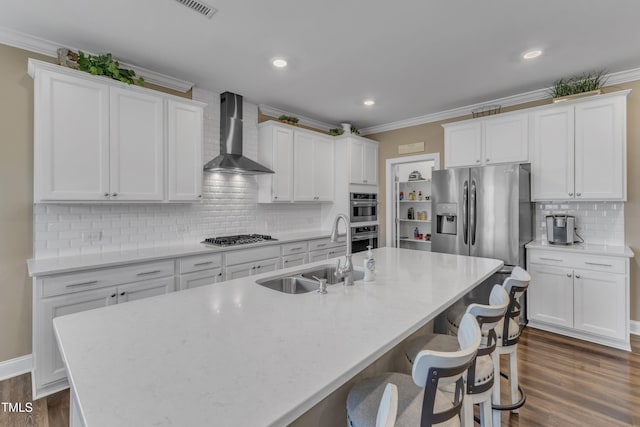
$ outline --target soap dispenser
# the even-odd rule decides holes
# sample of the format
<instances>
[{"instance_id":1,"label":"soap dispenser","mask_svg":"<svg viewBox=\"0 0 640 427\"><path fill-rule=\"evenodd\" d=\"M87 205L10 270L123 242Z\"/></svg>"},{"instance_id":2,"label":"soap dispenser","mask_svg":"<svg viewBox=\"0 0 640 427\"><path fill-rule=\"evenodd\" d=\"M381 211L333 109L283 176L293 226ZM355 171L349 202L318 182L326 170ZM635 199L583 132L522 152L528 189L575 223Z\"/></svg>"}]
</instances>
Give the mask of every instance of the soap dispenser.
<instances>
[{"instance_id":1,"label":"soap dispenser","mask_svg":"<svg viewBox=\"0 0 640 427\"><path fill-rule=\"evenodd\" d=\"M366 257L363 263L364 269L364 281L367 282L375 280L375 261L373 257L372 250L372 246L368 245L367 248L368 249Z\"/></svg>"}]
</instances>

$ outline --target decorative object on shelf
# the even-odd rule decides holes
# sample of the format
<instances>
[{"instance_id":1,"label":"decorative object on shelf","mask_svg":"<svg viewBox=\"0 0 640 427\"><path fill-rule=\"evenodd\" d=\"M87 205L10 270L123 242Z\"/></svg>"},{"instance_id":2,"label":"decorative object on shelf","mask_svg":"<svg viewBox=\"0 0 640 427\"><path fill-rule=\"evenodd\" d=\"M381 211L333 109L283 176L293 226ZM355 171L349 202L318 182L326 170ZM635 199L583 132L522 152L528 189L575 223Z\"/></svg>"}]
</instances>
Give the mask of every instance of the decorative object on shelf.
<instances>
[{"instance_id":1,"label":"decorative object on shelf","mask_svg":"<svg viewBox=\"0 0 640 427\"><path fill-rule=\"evenodd\" d=\"M401 202L404 198L404 192L401 191L399 195L399 200L401 200Z\"/></svg>"},{"instance_id":2,"label":"decorative object on shelf","mask_svg":"<svg viewBox=\"0 0 640 427\"><path fill-rule=\"evenodd\" d=\"M414 210L413 206L408 209L407 215L407 219L411 220L415 219Z\"/></svg>"},{"instance_id":3,"label":"decorative object on shelf","mask_svg":"<svg viewBox=\"0 0 640 427\"><path fill-rule=\"evenodd\" d=\"M409 174L408 181L413 181L424 180L424 179L419 171L414 171Z\"/></svg>"},{"instance_id":4,"label":"decorative object on shelf","mask_svg":"<svg viewBox=\"0 0 640 427\"><path fill-rule=\"evenodd\" d=\"M417 200L423 200L423 195L421 189L418 193Z\"/></svg>"},{"instance_id":5,"label":"decorative object on shelf","mask_svg":"<svg viewBox=\"0 0 640 427\"><path fill-rule=\"evenodd\" d=\"M414 231L414 238L416 238L417 239L420 233L419 234L419 230L417 226Z\"/></svg>"},{"instance_id":6,"label":"decorative object on shelf","mask_svg":"<svg viewBox=\"0 0 640 427\"><path fill-rule=\"evenodd\" d=\"M355 126L351 125L350 130L350 132L351 134L360 135L360 132L359 131Z\"/></svg>"},{"instance_id":7,"label":"decorative object on shelf","mask_svg":"<svg viewBox=\"0 0 640 427\"><path fill-rule=\"evenodd\" d=\"M344 129L340 128L333 128L329 130L329 134L333 136L338 136L343 134L344 133Z\"/></svg>"},{"instance_id":8,"label":"decorative object on shelf","mask_svg":"<svg viewBox=\"0 0 640 427\"><path fill-rule=\"evenodd\" d=\"M501 105L497 104L494 104L490 105L482 106L473 110L472 111L472 117L475 118L499 114L501 111Z\"/></svg>"},{"instance_id":9,"label":"decorative object on shelf","mask_svg":"<svg viewBox=\"0 0 640 427\"><path fill-rule=\"evenodd\" d=\"M343 133L344 132L348 134L351 133L351 129L352 125L349 123L341 123L343 129Z\"/></svg>"},{"instance_id":10,"label":"decorative object on shelf","mask_svg":"<svg viewBox=\"0 0 640 427\"><path fill-rule=\"evenodd\" d=\"M567 78L562 78L556 81L550 89L550 95L554 98L553 102L560 102L576 98L600 94L600 88L606 83L605 70L600 70L602 71L585 73L580 76L575 76Z\"/></svg>"},{"instance_id":11,"label":"decorative object on shelf","mask_svg":"<svg viewBox=\"0 0 640 427\"><path fill-rule=\"evenodd\" d=\"M92 55L79 51L76 57L77 69L81 71L87 72L93 75L106 76L124 83L131 84L135 83L140 86L144 86L144 77L136 77L135 71L129 69L121 68L119 62L113 59L112 54L108 53L104 55ZM68 60L74 57L71 52L67 51L66 55L62 55Z\"/></svg>"},{"instance_id":12,"label":"decorative object on shelf","mask_svg":"<svg viewBox=\"0 0 640 427\"><path fill-rule=\"evenodd\" d=\"M424 240L426 241L430 241L431 239L431 234L427 233L426 235L425 233Z\"/></svg>"},{"instance_id":13,"label":"decorative object on shelf","mask_svg":"<svg viewBox=\"0 0 640 427\"><path fill-rule=\"evenodd\" d=\"M286 115L283 114L278 117L278 120L284 123L296 126L299 121L299 119L298 118L294 116L290 116Z\"/></svg>"}]
</instances>

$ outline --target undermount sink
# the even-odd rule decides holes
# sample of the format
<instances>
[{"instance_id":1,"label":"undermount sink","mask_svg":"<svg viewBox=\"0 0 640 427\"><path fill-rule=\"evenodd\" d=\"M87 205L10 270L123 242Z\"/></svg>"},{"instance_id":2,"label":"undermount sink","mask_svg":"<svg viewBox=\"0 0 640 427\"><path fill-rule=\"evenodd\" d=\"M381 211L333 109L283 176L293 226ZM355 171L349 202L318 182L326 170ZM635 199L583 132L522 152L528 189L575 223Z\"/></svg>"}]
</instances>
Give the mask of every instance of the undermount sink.
<instances>
[{"instance_id":1,"label":"undermount sink","mask_svg":"<svg viewBox=\"0 0 640 427\"><path fill-rule=\"evenodd\" d=\"M335 284L342 283L343 280L335 276L336 266L329 264L324 265L315 266L285 275L281 275L267 278L256 281L257 284L279 292L293 294L302 294L318 290L320 284L313 276L319 279L327 279L327 284ZM354 280L360 280L364 278L364 272L359 270L354 270L353 273Z\"/></svg>"}]
</instances>

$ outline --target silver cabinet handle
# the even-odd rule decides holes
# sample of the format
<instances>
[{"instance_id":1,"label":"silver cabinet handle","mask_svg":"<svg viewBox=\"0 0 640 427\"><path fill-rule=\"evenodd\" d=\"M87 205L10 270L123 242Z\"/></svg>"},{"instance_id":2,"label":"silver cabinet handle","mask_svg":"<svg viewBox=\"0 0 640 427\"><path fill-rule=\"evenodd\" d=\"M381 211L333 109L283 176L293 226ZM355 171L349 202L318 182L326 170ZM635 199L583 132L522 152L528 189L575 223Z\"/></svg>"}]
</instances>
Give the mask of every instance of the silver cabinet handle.
<instances>
[{"instance_id":1,"label":"silver cabinet handle","mask_svg":"<svg viewBox=\"0 0 640 427\"><path fill-rule=\"evenodd\" d=\"M108 197L109 195L108 191L107 193L104 193L104 197Z\"/></svg>"},{"instance_id":2,"label":"silver cabinet handle","mask_svg":"<svg viewBox=\"0 0 640 427\"><path fill-rule=\"evenodd\" d=\"M328 244L318 244L317 247L323 247L327 245Z\"/></svg>"},{"instance_id":3,"label":"silver cabinet handle","mask_svg":"<svg viewBox=\"0 0 640 427\"><path fill-rule=\"evenodd\" d=\"M579 197L581 196L581 193L576 193L576 196Z\"/></svg>"},{"instance_id":4,"label":"silver cabinet handle","mask_svg":"<svg viewBox=\"0 0 640 427\"><path fill-rule=\"evenodd\" d=\"M491 160L488 158L486 158L486 162L489 162Z\"/></svg>"},{"instance_id":5,"label":"silver cabinet handle","mask_svg":"<svg viewBox=\"0 0 640 427\"><path fill-rule=\"evenodd\" d=\"M585 262L585 264L597 266L609 267L613 267L613 265L611 264L598 263L592 262Z\"/></svg>"},{"instance_id":6,"label":"silver cabinet handle","mask_svg":"<svg viewBox=\"0 0 640 427\"><path fill-rule=\"evenodd\" d=\"M579 275L574 276L578 279L579 279L582 277Z\"/></svg>"},{"instance_id":7,"label":"silver cabinet handle","mask_svg":"<svg viewBox=\"0 0 640 427\"><path fill-rule=\"evenodd\" d=\"M213 264L213 261L207 261L209 262L205 262L195 263L194 266L199 266Z\"/></svg>"},{"instance_id":8,"label":"silver cabinet handle","mask_svg":"<svg viewBox=\"0 0 640 427\"><path fill-rule=\"evenodd\" d=\"M284 263L288 263L289 261L288 260L284 260Z\"/></svg>"},{"instance_id":9,"label":"silver cabinet handle","mask_svg":"<svg viewBox=\"0 0 640 427\"><path fill-rule=\"evenodd\" d=\"M540 259L542 260L549 261L562 262L562 260L560 259L549 258L541 257Z\"/></svg>"},{"instance_id":10,"label":"silver cabinet handle","mask_svg":"<svg viewBox=\"0 0 640 427\"><path fill-rule=\"evenodd\" d=\"M199 193L198 198L202 198L202 195L200 194Z\"/></svg>"},{"instance_id":11,"label":"silver cabinet handle","mask_svg":"<svg viewBox=\"0 0 640 427\"><path fill-rule=\"evenodd\" d=\"M258 265L257 268L260 269L261 267L262 266Z\"/></svg>"},{"instance_id":12,"label":"silver cabinet handle","mask_svg":"<svg viewBox=\"0 0 640 427\"><path fill-rule=\"evenodd\" d=\"M123 291L118 295L123 296L127 293L124 291Z\"/></svg>"},{"instance_id":13,"label":"silver cabinet handle","mask_svg":"<svg viewBox=\"0 0 640 427\"><path fill-rule=\"evenodd\" d=\"M568 193L569 196L573 196L573 193L571 192Z\"/></svg>"},{"instance_id":14,"label":"silver cabinet handle","mask_svg":"<svg viewBox=\"0 0 640 427\"><path fill-rule=\"evenodd\" d=\"M476 160L476 163L480 163L481 162L478 158L478 160Z\"/></svg>"},{"instance_id":15,"label":"silver cabinet handle","mask_svg":"<svg viewBox=\"0 0 640 427\"><path fill-rule=\"evenodd\" d=\"M160 270L154 270L152 271L137 273L137 276L142 276L154 274L159 273L162 271Z\"/></svg>"},{"instance_id":16,"label":"silver cabinet handle","mask_svg":"<svg viewBox=\"0 0 640 427\"><path fill-rule=\"evenodd\" d=\"M253 266L252 265L251 270L255 270L256 268L257 267Z\"/></svg>"},{"instance_id":17,"label":"silver cabinet handle","mask_svg":"<svg viewBox=\"0 0 640 427\"><path fill-rule=\"evenodd\" d=\"M273 196L274 201L276 199L278 199L278 196Z\"/></svg>"},{"instance_id":18,"label":"silver cabinet handle","mask_svg":"<svg viewBox=\"0 0 640 427\"><path fill-rule=\"evenodd\" d=\"M117 196L117 193L112 193L112 196L115 197Z\"/></svg>"},{"instance_id":19,"label":"silver cabinet handle","mask_svg":"<svg viewBox=\"0 0 640 427\"><path fill-rule=\"evenodd\" d=\"M78 283L67 285L66 288L71 288L75 287L82 286L90 285L98 283L97 279L92 281L90 281Z\"/></svg>"},{"instance_id":20,"label":"silver cabinet handle","mask_svg":"<svg viewBox=\"0 0 640 427\"><path fill-rule=\"evenodd\" d=\"M222 276L222 272L221 271L218 275L220 278Z\"/></svg>"},{"instance_id":21,"label":"silver cabinet handle","mask_svg":"<svg viewBox=\"0 0 640 427\"><path fill-rule=\"evenodd\" d=\"M568 273L567 272L567 277L572 277L572 274Z\"/></svg>"},{"instance_id":22,"label":"silver cabinet handle","mask_svg":"<svg viewBox=\"0 0 640 427\"><path fill-rule=\"evenodd\" d=\"M291 251L297 250L301 250L304 248L302 247L294 247L296 248L291 248Z\"/></svg>"},{"instance_id":23,"label":"silver cabinet handle","mask_svg":"<svg viewBox=\"0 0 640 427\"><path fill-rule=\"evenodd\" d=\"M109 297L114 298L118 295L115 293L113 294Z\"/></svg>"}]
</instances>

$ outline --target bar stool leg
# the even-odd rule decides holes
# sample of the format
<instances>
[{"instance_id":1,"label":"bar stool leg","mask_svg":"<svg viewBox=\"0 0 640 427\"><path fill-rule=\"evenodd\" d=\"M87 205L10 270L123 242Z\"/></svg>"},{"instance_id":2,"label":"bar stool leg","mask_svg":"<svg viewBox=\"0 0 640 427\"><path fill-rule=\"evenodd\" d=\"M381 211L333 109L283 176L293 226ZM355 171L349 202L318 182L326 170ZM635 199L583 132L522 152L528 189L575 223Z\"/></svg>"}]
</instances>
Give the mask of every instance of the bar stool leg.
<instances>
[{"instance_id":1,"label":"bar stool leg","mask_svg":"<svg viewBox=\"0 0 640 427\"><path fill-rule=\"evenodd\" d=\"M462 414L463 427L474 427L473 403L472 399L465 393L463 400L463 406L461 416Z\"/></svg>"},{"instance_id":2,"label":"bar stool leg","mask_svg":"<svg viewBox=\"0 0 640 427\"><path fill-rule=\"evenodd\" d=\"M492 418L492 414L491 399L488 399L480 403L480 418L482 427L493 427Z\"/></svg>"},{"instance_id":3,"label":"bar stool leg","mask_svg":"<svg viewBox=\"0 0 640 427\"><path fill-rule=\"evenodd\" d=\"M500 405L500 397L501 389L500 382L501 378L500 373L500 355L497 349L491 355L494 367L494 382L492 392L492 403L495 405ZM501 427L501 411L497 410L492 410L493 420L493 427Z\"/></svg>"},{"instance_id":4,"label":"bar stool leg","mask_svg":"<svg viewBox=\"0 0 640 427\"><path fill-rule=\"evenodd\" d=\"M510 349L509 356L509 380L511 399L511 403L516 403L518 400L518 378L517 355L517 344L514 344L512 349ZM511 413L518 413L520 409L514 409Z\"/></svg>"}]
</instances>

